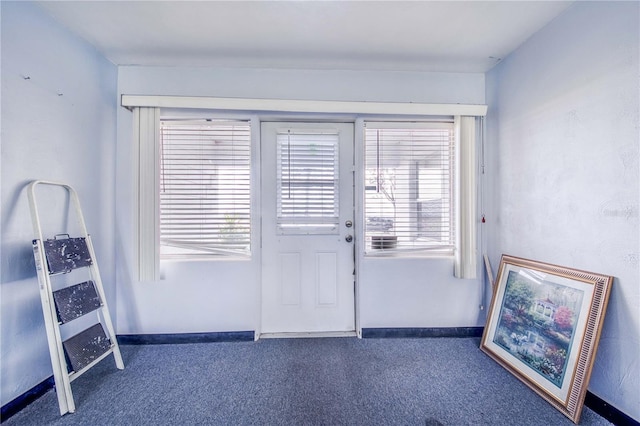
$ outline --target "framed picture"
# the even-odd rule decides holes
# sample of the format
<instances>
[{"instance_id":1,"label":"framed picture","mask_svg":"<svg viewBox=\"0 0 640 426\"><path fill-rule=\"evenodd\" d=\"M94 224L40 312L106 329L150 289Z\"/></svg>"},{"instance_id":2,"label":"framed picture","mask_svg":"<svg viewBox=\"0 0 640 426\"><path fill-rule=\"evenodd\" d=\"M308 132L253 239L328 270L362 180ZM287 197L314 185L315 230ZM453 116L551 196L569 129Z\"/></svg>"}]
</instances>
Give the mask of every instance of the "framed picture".
<instances>
[{"instance_id":1,"label":"framed picture","mask_svg":"<svg viewBox=\"0 0 640 426\"><path fill-rule=\"evenodd\" d=\"M502 255L491 304L480 347L487 354L530 387L574 422L578 423L582 410L611 289L613 277L558 266L510 256Z\"/></svg>"}]
</instances>

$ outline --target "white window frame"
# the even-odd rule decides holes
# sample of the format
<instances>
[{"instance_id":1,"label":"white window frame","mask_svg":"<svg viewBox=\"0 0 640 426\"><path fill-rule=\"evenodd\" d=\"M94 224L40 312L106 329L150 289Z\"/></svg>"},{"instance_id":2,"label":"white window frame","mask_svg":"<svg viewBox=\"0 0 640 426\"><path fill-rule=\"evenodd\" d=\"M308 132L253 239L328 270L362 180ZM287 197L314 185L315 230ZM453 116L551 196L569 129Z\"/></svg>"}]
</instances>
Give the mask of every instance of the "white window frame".
<instances>
[{"instance_id":1,"label":"white window frame","mask_svg":"<svg viewBox=\"0 0 640 426\"><path fill-rule=\"evenodd\" d=\"M470 116L455 115L453 118L456 148L455 165L456 172L455 177L455 209L457 213L455 219L455 247L453 252L423 251L414 252L410 250L398 251L380 250L380 254L374 255L365 253L365 244L360 244L360 250L367 259L378 256L395 257L411 256L426 257L453 257L454 263L454 277L465 279L473 279L477 277L478 256L477 237L479 219L477 215L477 160L476 149L477 141L482 140L482 119L484 114ZM362 186L363 207L359 216L364 220L365 216L364 207L364 198L365 170L362 170L361 180ZM361 143L364 156L364 132L362 132ZM356 160L364 166L366 160L362 157ZM361 225L362 234L364 237L364 225ZM402 118L397 118L396 122L403 122ZM364 126L365 120L359 120Z\"/></svg>"},{"instance_id":2,"label":"white window frame","mask_svg":"<svg viewBox=\"0 0 640 426\"><path fill-rule=\"evenodd\" d=\"M252 226L251 203L252 188L251 179L251 124L249 120L207 119L161 119L159 155L161 159L160 173L160 260L190 260L228 258L251 258L251 230ZM188 132L184 139L176 137L173 142L177 148L189 140L184 152L179 154L179 159L173 154L165 153L165 130L170 128L176 132ZM230 193L224 180L229 178L239 179L241 185L240 194ZM193 168L215 177L208 186L198 180L199 174L188 173ZM175 187L195 176L194 186L188 188L188 193ZM213 197L209 191L223 191L222 197ZM179 170L185 170L184 176L178 176L178 180L172 177ZM174 217L176 226L171 226L167 215ZM211 137L217 138L215 144L207 145ZM202 150L198 155L193 155L196 146ZM238 214L238 218L227 218L229 213ZM199 226L202 231L199 235L193 233ZM178 169L172 168L172 163L177 161ZM232 170L229 176L229 170L240 167L237 173ZM211 155L218 150L219 157ZM237 200L241 203L237 206L232 204ZM230 130L238 134L225 134ZM234 147L238 143L237 156ZM199 193L199 197L194 197L193 193ZM220 168L228 172L221 173ZM173 238L178 240L169 243ZM173 197L172 191L177 191Z\"/></svg>"},{"instance_id":3,"label":"white window frame","mask_svg":"<svg viewBox=\"0 0 640 426\"><path fill-rule=\"evenodd\" d=\"M150 194L158 194L156 184L147 177L157 175L148 170L159 167L156 161L157 156L147 156L146 153L157 148L160 108L166 108L185 111L190 110L213 110L230 114L245 115L249 113L284 114L347 115L357 122L362 122L362 116L388 117L414 119L437 116L464 116L470 120L485 116L487 112L487 105L459 104L439 104L388 102L365 102L298 100L201 97L155 95L132 95L122 94L121 105L134 111L133 126L134 152L133 157L135 198L134 202L135 218L134 230L135 268L139 281L157 281L159 277L159 263L157 222L158 218L158 197ZM456 251L455 262L455 276L462 278L474 278L476 256L471 254L475 249L475 216L462 221L470 225L470 239L463 243L465 247ZM475 187L474 198L470 203L475 206ZM252 232L252 241L258 237Z\"/></svg>"},{"instance_id":4,"label":"white window frame","mask_svg":"<svg viewBox=\"0 0 640 426\"><path fill-rule=\"evenodd\" d=\"M396 256L454 256L456 241L455 237L457 196L456 180L457 166L454 154L456 150L455 129L453 117L436 121L364 121L364 157L362 166L365 180L363 218L365 243L363 247L365 257ZM407 143L398 153L391 154L394 160L405 159L404 165L398 169L399 176L384 177L388 169L383 163L392 157L386 157L384 151L366 151L373 148L373 144L367 140L367 133L384 132L390 137L398 137L393 132L432 130L443 130L449 133L448 140L439 141L447 144L446 152L441 151L447 158L439 160L448 172L444 198L447 202L448 220L441 224L441 231L446 233L444 242L427 241L419 236L418 199L418 174L421 168L415 161L425 162L424 151L412 154L410 142L398 140L398 144ZM377 225L369 220L377 217L371 210L384 209L380 217L390 223L379 223L376 229L369 229ZM388 149L387 140L376 149ZM369 164L366 159L376 159L380 163ZM421 150L434 145L420 145ZM395 184L387 183L386 179L394 180ZM373 172L374 177L367 176L367 172ZM408 157L398 157L406 152ZM369 182L373 178L377 182Z\"/></svg>"}]
</instances>

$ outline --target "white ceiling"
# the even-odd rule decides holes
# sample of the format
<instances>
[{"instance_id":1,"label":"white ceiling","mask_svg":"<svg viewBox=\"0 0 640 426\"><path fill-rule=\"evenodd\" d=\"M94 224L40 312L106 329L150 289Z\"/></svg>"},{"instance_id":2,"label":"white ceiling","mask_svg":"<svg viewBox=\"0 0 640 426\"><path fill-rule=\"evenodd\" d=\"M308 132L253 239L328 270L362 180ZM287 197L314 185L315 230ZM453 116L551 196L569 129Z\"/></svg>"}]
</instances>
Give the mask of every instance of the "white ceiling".
<instances>
[{"instance_id":1,"label":"white ceiling","mask_svg":"<svg viewBox=\"0 0 640 426\"><path fill-rule=\"evenodd\" d=\"M43 1L38 3L60 23L92 44L107 58L117 65L182 66L213 66L267 68L349 69L462 72L485 72L565 10L573 1L239 1L175 1Z\"/></svg>"}]
</instances>

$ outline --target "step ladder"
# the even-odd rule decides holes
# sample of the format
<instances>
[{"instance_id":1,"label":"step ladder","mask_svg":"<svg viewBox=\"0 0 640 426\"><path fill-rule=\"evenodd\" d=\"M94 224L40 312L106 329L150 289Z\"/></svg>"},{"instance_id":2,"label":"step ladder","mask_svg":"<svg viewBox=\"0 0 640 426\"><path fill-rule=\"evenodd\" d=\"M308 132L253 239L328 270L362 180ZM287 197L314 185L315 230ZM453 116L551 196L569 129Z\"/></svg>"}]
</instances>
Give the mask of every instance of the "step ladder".
<instances>
[{"instance_id":1,"label":"step ladder","mask_svg":"<svg viewBox=\"0 0 640 426\"><path fill-rule=\"evenodd\" d=\"M76 191L68 185L49 181L32 181L28 187L28 194L34 233L33 248L50 355L52 364L55 387L61 415L75 412L75 405L71 388L71 382L113 353L117 369L125 369L109 313L92 242L87 230ZM45 185L62 187L67 191L70 203L75 210L81 235L73 238L68 234L60 234L46 240L43 239L41 223L36 200L36 188L40 185ZM78 277L82 281L77 284L68 284ZM71 333L77 333L63 340L63 336Z\"/></svg>"}]
</instances>

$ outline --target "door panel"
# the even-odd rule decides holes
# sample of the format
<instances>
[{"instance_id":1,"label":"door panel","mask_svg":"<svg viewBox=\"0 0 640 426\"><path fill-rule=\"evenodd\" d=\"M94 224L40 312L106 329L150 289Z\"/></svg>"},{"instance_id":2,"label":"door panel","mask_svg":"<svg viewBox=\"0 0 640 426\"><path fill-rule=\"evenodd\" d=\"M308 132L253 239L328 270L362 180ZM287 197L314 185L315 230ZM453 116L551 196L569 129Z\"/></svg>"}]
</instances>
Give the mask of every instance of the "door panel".
<instances>
[{"instance_id":1,"label":"door panel","mask_svg":"<svg viewBox=\"0 0 640 426\"><path fill-rule=\"evenodd\" d=\"M338 261L336 252L332 252L328 253L316 253L316 257L315 262L316 268L317 302L319 306L335 306L337 303L337 290L338 278L337 271Z\"/></svg>"},{"instance_id":2,"label":"door panel","mask_svg":"<svg viewBox=\"0 0 640 426\"><path fill-rule=\"evenodd\" d=\"M339 123L261 123L262 177L262 333L342 332L355 330L354 272L353 243L345 238L353 230L344 224L353 220L353 124Z\"/></svg>"}]
</instances>

